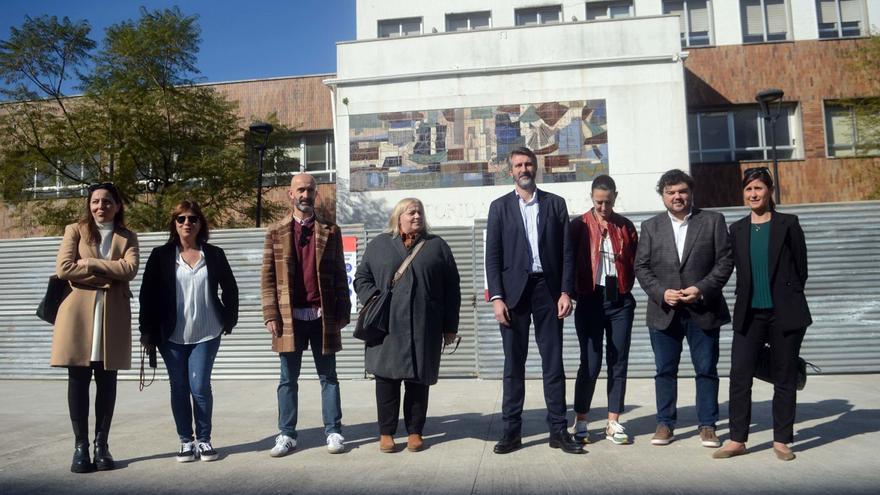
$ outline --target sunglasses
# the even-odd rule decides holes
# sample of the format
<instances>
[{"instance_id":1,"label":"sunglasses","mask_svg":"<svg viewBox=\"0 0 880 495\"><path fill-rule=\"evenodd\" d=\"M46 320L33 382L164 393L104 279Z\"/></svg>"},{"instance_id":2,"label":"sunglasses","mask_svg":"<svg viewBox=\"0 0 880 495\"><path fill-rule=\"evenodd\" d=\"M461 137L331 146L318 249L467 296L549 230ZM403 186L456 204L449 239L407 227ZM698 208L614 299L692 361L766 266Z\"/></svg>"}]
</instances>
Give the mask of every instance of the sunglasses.
<instances>
[{"instance_id":1,"label":"sunglasses","mask_svg":"<svg viewBox=\"0 0 880 495\"><path fill-rule=\"evenodd\" d=\"M195 215L180 215L175 219L178 224L182 225L188 220L190 224L195 224L199 223L199 217Z\"/></svg>"}]
</instances>

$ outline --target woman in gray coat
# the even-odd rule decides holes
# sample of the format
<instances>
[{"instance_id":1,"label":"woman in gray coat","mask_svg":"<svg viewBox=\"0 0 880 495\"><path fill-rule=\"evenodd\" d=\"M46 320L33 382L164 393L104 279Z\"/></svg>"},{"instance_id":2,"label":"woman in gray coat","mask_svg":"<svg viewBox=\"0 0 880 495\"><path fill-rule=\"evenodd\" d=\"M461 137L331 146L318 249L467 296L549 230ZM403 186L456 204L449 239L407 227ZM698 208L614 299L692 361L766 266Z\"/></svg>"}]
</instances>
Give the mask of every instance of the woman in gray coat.
<instances>
[{"instance_id":1,"label":"woman in gray coat","mask_svg":"<svg viewBox=\"0 0 880 495\"><path fill-rule=\"evenodd\" d=\"M423 204L416 198L405 198L396 205L389 220L388 229L369 242L353 283L359 299L363 303L376 293L387 288L402 262L419 243L423 245L393 290L390 310L389 333L381 342L367 344L365 354L365 369L375 376L378 419L380 434L380 451L393 453L396 449L393 438L398 424L400 405L400 384L404 384L404 420L408 433L407 450L418 451L423 447L422 432L426 418L429 386L438 381L442 345L454 342L458 328L460 301L460 278L454 258L448 244L441 238L428 232Z\"/></svg>"}]
</instances>

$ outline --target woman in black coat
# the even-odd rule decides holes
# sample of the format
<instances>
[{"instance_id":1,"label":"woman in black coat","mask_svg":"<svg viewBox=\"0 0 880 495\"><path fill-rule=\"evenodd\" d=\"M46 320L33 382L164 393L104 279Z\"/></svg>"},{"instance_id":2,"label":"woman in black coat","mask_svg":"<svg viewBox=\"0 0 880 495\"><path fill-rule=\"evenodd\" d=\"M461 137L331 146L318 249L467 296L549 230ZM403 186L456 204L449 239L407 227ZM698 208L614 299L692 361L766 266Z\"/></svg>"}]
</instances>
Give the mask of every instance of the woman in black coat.
<instances>
[{"instance_id":1,"label":"woman in black coat","mask_svg":"<svg viewBox=\"0 0 880 495\"><path fill-rule=\"evenodd\" d=\"M458 328L460 301L460 278L452 252L444 240L428 231L424 216L424 207L419 199L407 198L400 201L393 210L387 230L369 242L355 276L354 286L361 304L388 286L399 266L417 245L424 243L404 274L394 287L390 306L389 333L380 343L367 343L365 354L365 369L375 376L381 452L396 451L393 438L399 418L401 381L405 388L403 410L408 435L407 450L418 451L423 447L422 432L426 418L429 386L438 381L441 347L454 341Z\"/></svg>"},{"instance_id":2,"label":"woman in black coat","mask_svg":"<svg viewBox=\"0 0 880 495\"><path fill-rule=\"evenodd\" d=\"M187 462L195 460L214 461L219 456L211 444L213 398L210 381L214 361L219 348L221 334L229 334L238 321L238 288L223 249L207 243L209 232L207 220L196 202L184 200L173 209L169 225L170 237L168 243L152 250L145 269L140 294L140 317L141 342L149 351L157 347L162 355L170 380L172 411L180 441L177 462ZM218 297L218 288L223 290Z\"/></svg>"},{"instance_id":3,"label":"woman in black coat","mask_svg":"<svg viewBox=\"0 0 880 495\"><path fill-rule=\"evenodd\" d=\"M797 216L776 212L772 198L774 185L768 169L762 167L745 170L743 179L744 199L752 211L749 215L731 225L730 235L737 276L736 297L733 321L734 334L732 347L730 381L730 441L712 455L716 458L727 458L747 453L746 445L751 419L751 388L759 354L766 342L770 344L770 361L774 385L772 410L774 435L773 450L780 460L793 460L795 456L787 445L792 442L796 403L796 387L799 351L806 329L812 322L804 293L808 272L805 238Z\"/></svg>"}]
</instances>

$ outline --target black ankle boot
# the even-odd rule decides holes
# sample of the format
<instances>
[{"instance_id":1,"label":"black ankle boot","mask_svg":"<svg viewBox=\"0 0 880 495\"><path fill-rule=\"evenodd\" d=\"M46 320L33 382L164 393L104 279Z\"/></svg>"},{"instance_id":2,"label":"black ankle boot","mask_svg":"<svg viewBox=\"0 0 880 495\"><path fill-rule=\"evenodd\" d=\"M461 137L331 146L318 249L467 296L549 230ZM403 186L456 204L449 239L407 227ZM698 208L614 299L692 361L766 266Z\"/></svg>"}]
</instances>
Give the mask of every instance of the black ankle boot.
<instances>
[{"instance_id":1,"label":"black ankle boot","mask_svg":"<svg viewBox=\"0 0 880 495\"><path fill-rule=\"evenodd\" d=\"M115 467L115 463L108 446L106 438L108 437L102 432L96 435L94 446L94 459L97 471L113 470Z\"/></svg>"},{"instance_id":2,"label":"black ankle boot","mask_svg":"<svg viewBox=\"0 0 880 495\"><path fill-rule=\"evenodd\" d=\"M76 444L71 466L71 472L76 473L88 473L95 470L95 466L91 461L89 454L89 447L88 443L79 443Z\"/></svg>"}]
</instances>

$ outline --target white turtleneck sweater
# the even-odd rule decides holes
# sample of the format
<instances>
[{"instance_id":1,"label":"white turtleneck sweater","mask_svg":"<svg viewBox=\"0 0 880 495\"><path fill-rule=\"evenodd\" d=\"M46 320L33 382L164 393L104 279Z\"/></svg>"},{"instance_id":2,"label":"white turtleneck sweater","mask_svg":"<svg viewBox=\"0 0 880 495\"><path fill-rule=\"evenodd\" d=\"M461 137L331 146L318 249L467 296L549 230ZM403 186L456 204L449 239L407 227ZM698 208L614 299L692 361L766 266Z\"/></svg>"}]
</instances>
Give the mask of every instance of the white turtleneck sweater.
<instances>
[{"instance_id":1,"label":"white turtleneck sweater","mask_svg":"<svg viewBox=\"0 0 880 495\"><path fill-rule=\"evenodd\" d=\"M103 342L104 310L106 290L98 290L96 295L94 315L91 361L103 361ZM99 248L100 257L106 260L109 256L112 242L113 222L96 225L101 237L101 242Z\"/></svg>"}]
</instances>

